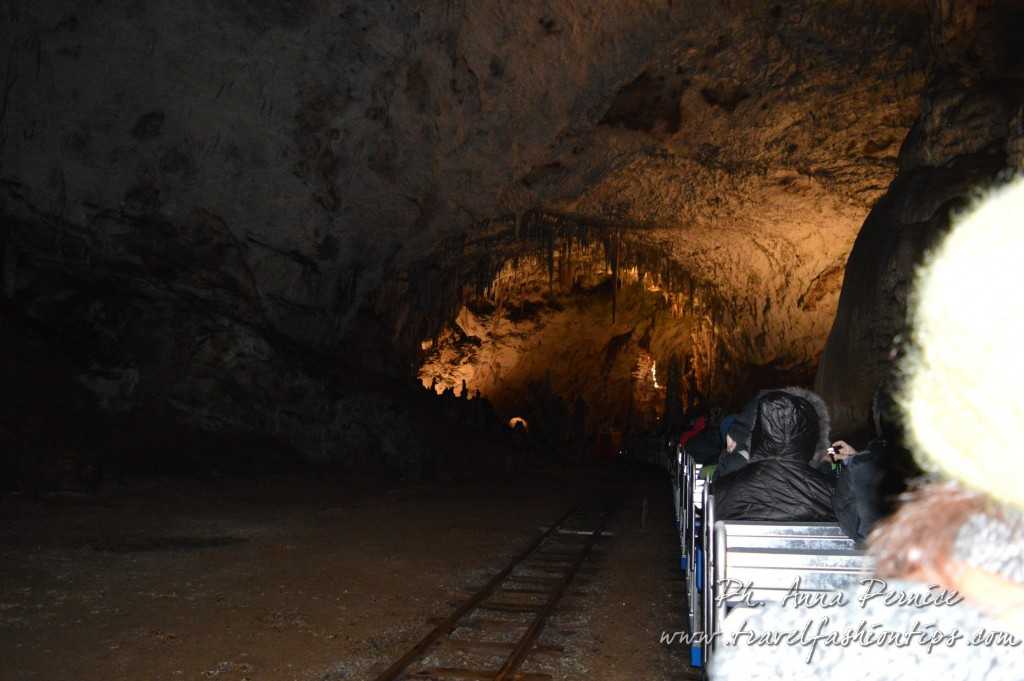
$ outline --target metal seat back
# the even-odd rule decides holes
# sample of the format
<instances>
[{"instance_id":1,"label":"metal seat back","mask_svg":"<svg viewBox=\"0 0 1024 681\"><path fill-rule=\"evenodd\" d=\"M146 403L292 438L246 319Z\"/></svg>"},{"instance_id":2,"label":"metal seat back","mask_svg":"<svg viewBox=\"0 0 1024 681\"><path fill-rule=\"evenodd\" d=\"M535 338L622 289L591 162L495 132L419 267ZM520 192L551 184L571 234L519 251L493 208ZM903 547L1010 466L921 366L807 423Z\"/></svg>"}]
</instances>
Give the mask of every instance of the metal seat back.
<instances>
[{"instance_id":1,"label":"metal seat back","mask_svg":"<svg viewBox=\"0 0 1024 681\"><path fill-rule=\"evenodd\" d=\"M755 602L782 601L796 589L812 598L817 594L824 597L854 586L872 572L873 564L865 552L834 523L774 523L743 521L717 521L713 521L708 537L712 578L707 581L704 600L709 611L706 617L706 630L711 634L718 631L731 608L746 605L746 597ZM727 584L735 587L720 594ZM713 516L713 498L709 503ZM742 584L744 589L734 588Z\"/></svg>"}]
</instances>

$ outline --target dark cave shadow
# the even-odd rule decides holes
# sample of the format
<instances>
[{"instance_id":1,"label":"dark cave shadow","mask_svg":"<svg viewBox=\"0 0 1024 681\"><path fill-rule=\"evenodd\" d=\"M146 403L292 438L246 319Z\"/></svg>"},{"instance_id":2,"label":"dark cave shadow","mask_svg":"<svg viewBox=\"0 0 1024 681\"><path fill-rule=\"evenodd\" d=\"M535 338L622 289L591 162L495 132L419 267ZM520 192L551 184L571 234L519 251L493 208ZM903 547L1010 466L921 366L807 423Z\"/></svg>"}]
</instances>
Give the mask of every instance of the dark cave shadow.
<instances>
[{"instance_id":1,"label":"dark cave shadow","mask_svg":"<svg viewBox=\"0 0 1024 681\"><path fill-rule=\"evenodd\" d=\"M166 551L188 551L215 548L220 548L246 542L247 538L227 536L203 537L173 536L159 537L118 538L99 542L92 542L87 546L96 551L119 554Z\"/></svg>"}]
</instances>

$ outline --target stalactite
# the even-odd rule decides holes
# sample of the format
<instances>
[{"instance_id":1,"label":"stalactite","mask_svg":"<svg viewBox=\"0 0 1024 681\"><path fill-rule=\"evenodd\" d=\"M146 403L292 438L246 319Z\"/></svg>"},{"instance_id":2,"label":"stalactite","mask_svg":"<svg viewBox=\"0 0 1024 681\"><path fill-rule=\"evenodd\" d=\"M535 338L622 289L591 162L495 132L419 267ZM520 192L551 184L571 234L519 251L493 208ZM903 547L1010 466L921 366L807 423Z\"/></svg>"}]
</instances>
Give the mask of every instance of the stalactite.
<instances>
[{"instance_id":1,"label":"stalactite","mask_svg":"<svg viewBox=\"0 0 1024 681\"><path fill-rule=\"evenodd\" d=\"M573 217L533 210L494 220L478 230L479 237L473 239L452 237L438 257L424 261L409 273L409 282L422 282L426 285L408 287L417 302L410 317L421 316L412 324L407 324L404 335L421 354L423 338L435 339L442 348L448 322L466 308L481 321L491 314L497 320L515 312L524 293L547 277L547 295L571 294L577 281L611 287L611 321L613 326L628 318L625 301L636 294L625 289L634 286L663 300L664 311L682 321L688 341L673 340L670 348L661 347L658 352L672 351L687 359L689 371L676 393L680 408L689 401L691 392L714 393L722 379L714 364L720 358L713 329L727 316L729 302L721 299L713 286L697 279L680 264L665 256L663 248L646 241L642 233L615 225L588 223Z\"/></svg>"},{"instance_id":2,"label":"stalactite","mask_svg":"<svg viewBox=\"0 0 1024 681\"><path fill-rule=\"evenodd\" d=\"M682 370L679 355L673 352L668 361L665 382L666 392L665 397L664 420L666 432L673 433L679 430L683 424L682 399Z\"/></svg>"},{"instance_id":3,"label":"stalactite","mask_svg":"<svg viewBox=\"0 0 1024 681\"><path fill-rule=\"evenodd\" d=\"M551 229L545 230L545 255L547 264L549 291L553 292L554 270L554 261L555 245L554 236Z\"/></svg>"},{"instance_id":4,"label":"stalactite","mask_svg":"<svg viewBox=\"0 0 1024 681\"><path fill-rule=\"evenodd\" d=\"M621 240L620 232L616 229L614 240L613 260L612 269L612 324L615 325L617 318L617 305L619 284L620 272L620 262Z\"/></svg>"}]
</instances>

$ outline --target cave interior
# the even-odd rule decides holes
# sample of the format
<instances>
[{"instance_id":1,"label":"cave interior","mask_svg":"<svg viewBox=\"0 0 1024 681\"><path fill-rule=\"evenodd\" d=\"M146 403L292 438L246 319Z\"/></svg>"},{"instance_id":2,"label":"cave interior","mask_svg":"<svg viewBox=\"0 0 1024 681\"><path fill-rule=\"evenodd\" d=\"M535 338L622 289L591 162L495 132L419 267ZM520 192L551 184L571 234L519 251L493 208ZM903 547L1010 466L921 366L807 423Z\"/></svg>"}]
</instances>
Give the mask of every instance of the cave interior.
<instances>
[{"instance_id":1,"label":"cave interior","mask_svg":"<svg viewBox=\"0 0 1024 681\"><path fill-rule=\"evenodd\" d=\"M363 0L38 2L0 6L0 247L0 372L0 492L10 523L0 547L10 555L47 550L159 553L230 549L232 532L148 541L178 504L222 495L276 517L301 506L303 478L331 484L308 497L331 509L335 493L358 500L436 490L486 506L476 481L506 480L519 505L533 508L524 476L606 476L623 457L642 462L697 404L736 411L760 389L789 385L814 388L830 407L834 437L863 438L869 430L872 392L893 370L891 353L906 325L908 289L916 267L972 195L1024 168L1024 5L1002 0L690 0L465 0L390 2ZM128 516L156 488L146 523L89 535L108 515ZM2 607L0 630L47 625ZM302 628L282 605L273 626ZM513 520L495 510L485 521L509 529ZM246 663L235 660L221 672L240 680ZM287 478L288 491L263 486ZM537 522L551 505L536 501Z\"/></svg>"}]
</instances>

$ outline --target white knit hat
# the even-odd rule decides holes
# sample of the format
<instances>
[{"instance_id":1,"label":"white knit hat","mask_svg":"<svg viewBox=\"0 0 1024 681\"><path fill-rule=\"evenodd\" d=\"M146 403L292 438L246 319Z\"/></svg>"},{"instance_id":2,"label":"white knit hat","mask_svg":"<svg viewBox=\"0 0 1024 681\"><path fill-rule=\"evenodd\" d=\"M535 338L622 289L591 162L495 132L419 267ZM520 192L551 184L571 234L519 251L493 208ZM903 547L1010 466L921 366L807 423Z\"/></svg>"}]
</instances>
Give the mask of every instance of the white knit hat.
<instances>
[{"instance_id":1,"label":"white knit hat","mask_svg":"<svg viewBox=\"0 0 1024 681\"><path fill-rule=\"evenodd\" d=\"M923 466L1002 501L1024 509L1024 287L1024 180L1019 180L990 194L955 221L955 227L918 273L911 315L914 346L903 364L905 379L901 402L905 410L915 453Z\"/></svg>"}]
</instances>

